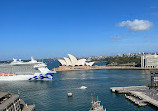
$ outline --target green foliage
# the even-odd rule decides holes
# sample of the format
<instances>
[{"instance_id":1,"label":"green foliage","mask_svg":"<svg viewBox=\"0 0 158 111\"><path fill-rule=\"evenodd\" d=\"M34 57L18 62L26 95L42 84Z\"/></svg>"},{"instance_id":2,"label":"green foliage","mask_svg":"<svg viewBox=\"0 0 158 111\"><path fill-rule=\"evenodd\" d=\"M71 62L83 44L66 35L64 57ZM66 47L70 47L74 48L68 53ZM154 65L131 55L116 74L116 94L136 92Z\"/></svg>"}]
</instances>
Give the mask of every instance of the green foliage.
<instances>
[{"instance_id":1,"label":"green foliage","mask_svg":"<svg viewBox=\"0 0 158 111\"><path fill-rule=\"evenodd\" d=\"M11 94L9 91L7 95L5 95L5 98L9 98Z\"/></svg>"},{"instance_id":2,"label":"green foliage","mask_svg":"<svg viewBox=\"0 0 158 111\"><path fill-rule=\"evenodd\" d=\"M148 83L148 87L157 87L158 85L158 81L153 82L155 83L149 84Z\"/></svg>"},{"instance_id":3,"label":"green foliage","mask_svg":"<svg viewBox=\"0 0 158 111\"><path fill-rule=\"evenodd\" d=\"M135 65L140 66L141 60L141 58L139 57L119 57L115 56L117 57L108 57L104 59L100 59L99 61L101 62L102 61L106 61L107 65L112 65L112 64L116 65L127 64L128 65L129 64L133 65L131 64Z\"/></svg>"}]
</instances>

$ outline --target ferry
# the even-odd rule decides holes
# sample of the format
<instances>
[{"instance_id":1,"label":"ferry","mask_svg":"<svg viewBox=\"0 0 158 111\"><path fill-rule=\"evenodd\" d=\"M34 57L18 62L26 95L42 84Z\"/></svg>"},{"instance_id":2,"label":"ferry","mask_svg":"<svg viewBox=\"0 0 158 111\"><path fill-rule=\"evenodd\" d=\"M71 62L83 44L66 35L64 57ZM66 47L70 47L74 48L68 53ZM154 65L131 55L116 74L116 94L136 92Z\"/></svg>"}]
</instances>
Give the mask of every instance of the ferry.
<instances>
[{"instance_id":1,"label":"ferry","mask_svg":"<svg viewBox=\"0 0 158 111\"><path fill-rule=\"evenodd\" d=\"M18 59L13 59L13 61L11 63L7 64L1 64L0 67L0 81L5 81L22 80L51 80L53 79L53 75L57 72L55 71L51 71L48 69L46 64L42 62L39 62L34 59L32 58L34 57L31 57L31 61L27 62L23 62L21 59L17 60Z\"/></svg>"}]
</instances>

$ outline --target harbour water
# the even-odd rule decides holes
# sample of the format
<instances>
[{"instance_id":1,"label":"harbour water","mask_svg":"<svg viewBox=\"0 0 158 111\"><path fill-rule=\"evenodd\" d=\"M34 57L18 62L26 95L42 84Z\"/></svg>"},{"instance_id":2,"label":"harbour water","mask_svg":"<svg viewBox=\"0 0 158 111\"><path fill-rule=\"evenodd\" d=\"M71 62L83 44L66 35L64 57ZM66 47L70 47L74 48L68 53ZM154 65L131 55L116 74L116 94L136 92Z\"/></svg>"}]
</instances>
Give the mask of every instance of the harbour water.
<instances>
[{"instance_id":1,"label":"harbour water","mask_svg":"<svg viewBox=\"0 0 158 111\"><path fill-rule=\"evenodd\" d=\"M21 98L27 103L30 104L35 104L36 106L36 111L88 111L91 106L91 94L96 95L98 96L101 103L104 107L105 108L106 106L107 111L153 111L157 110L153 108L148 106L143 107L139 107L135 105L129 101L122 95L116 94L111 92L109 88L112 87L123 86L146 85L150 83L150 74L149 70L89 70L85 71L77 71L57 72L54 76L54 77L53 81L16 81L4 82L0 82L0 90L9 91L15 93L17 93L19 89ZM69 98L67 96L68 91L73 93L73 97ZM50 62L51 63L48 63L49 68L55 67L57 66L52 66L55 64ZM86 89L80 89L81 86L85 86L88 88Z\"/></svg>"}]
</instances>

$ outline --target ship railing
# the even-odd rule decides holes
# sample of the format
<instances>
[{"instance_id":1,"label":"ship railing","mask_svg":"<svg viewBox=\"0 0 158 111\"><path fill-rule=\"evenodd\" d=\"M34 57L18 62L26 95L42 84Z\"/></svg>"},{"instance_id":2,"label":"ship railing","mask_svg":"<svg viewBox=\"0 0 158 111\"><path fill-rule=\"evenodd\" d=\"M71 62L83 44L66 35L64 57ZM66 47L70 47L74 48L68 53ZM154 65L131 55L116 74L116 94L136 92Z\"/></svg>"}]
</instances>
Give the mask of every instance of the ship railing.
<instances>
[{"instance_id":1,"label":"ship railing","mask_svg":"<svg viewBox=\"0 0 158 111\"><path fill-rule=\"evenodd\" d=\"M17 72L14 74L19 75L31 75L29 74L33 75L36 73L32 72Z\"/></svg>"}]
</instances>

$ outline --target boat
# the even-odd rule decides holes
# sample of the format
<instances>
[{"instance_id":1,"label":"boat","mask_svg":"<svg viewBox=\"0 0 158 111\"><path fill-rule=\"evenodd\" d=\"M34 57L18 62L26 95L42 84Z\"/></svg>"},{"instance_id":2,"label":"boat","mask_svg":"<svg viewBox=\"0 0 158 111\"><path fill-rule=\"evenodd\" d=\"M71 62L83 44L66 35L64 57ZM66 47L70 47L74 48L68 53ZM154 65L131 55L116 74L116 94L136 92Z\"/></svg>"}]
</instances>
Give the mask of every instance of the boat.
<instances>
[{"instance_id":1,"label":"boat","mask_svg":"<svg viewBox=\"0 0 158 111\"><path fill-rule=\"evenodd\" d=\"M94 98L94 101L92 96L92 103L91 101L92 105L92 106L89 111L106 111L106 109L104 110L103 106L100 105L101 101L98 100L98 96L97 95L97 100L96 102Z\"/></svg>"},{"instance_id":2,"label":"boat","mask_svg":"<svg viewBox=\"0 0 158 111\"><path fill-rule=\"evenodd\" d=\"M87 87L85 86L81 86L80 89L87 89Z\"/></svg>"},{"instance_id":3,"label":"boat","mask_svg":"<svg viewBox=\"0 0 158 111\"><path fill-rule=\"evenodd\" d=\"M18 59L13 59L13 61L11 63L7 64L8 63L2 64L0 66L0 81L5 81L22 80L51 80L53 79L53 75L57 72L55 71L51 71L48 69L46 64L42 62L39 62L31 57L31 60L27 62L23 62L21 59L17 60Z\"/></svg>"},{"instance_id":4,"label":"boat","mask_svg":"<svg viewBox=\"0 0 158 111\"><path fill-rule=\"evenodd\" d=\"M73 94L70 92L66 95L69 97L72 97Z\"/></svg>"}]
</instances>

